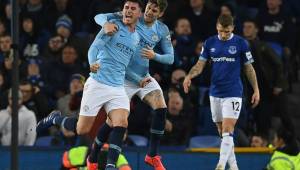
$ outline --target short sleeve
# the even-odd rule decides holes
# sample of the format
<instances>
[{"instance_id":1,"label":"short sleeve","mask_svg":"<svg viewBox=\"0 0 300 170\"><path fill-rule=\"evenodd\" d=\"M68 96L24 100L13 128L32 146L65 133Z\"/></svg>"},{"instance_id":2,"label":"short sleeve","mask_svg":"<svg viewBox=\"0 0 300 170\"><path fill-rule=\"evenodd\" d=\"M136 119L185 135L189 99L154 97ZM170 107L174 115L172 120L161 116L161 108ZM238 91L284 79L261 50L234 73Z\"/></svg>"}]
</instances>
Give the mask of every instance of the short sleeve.
<instances>
[{"instance_id":1,"label":"short sleeve","mask_svg":"<svg viewBox=\"0 0 300 170\"><path fill-rule=\"evenodd\" d=\"M207 43L208 45L207 41L205 41L202 48L199 58L199 60L205 61L209 59L209 53L208 49L207 45L208 47Z\"/></svg>"},{"instance_id":2,"label":"short sleeve","mask_svg":"<svg viewBox=\"0 0 300 170\"><path fill-rule=\"evenodd\" d=\"M250 64L254 62L254 60L252 56L252 55L248 42L246 40L242 40L241 43L241 51L242 49L241 54L242 58L241 59L243 64Z\"/></svg>"}]
</instances>

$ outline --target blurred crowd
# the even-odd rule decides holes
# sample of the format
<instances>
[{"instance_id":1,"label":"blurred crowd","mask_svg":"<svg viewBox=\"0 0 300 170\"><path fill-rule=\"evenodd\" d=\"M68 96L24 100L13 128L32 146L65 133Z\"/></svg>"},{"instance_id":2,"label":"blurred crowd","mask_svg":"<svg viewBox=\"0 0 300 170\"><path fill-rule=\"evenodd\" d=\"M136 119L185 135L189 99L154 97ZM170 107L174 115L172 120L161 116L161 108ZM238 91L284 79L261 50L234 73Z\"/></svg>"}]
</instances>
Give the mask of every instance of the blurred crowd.
<instances>
[{"instance_id":1,"label":"blurred crowd","mask_svg":"<svg viewBox=\"0 0 300 170\"><path fill-rule=\"evenodd\" d=\"M252 93L248 83L244 80L244 103L239 121L236 130L237 142L236 146L265 146L269 143L273 130L282 124L293 134L295 130L287 110L287 96L294 92L293 83L297 82L300 60L300 1L294 0L169 0L169 6L161 20L168 25L171 32L172 41L175 51L175 63L170 66L160 64L154 61L150 63L150 73L159 83L164 91L168 107L167 121L165 129L166 133L162 141L162 145L179 145L186 146L192 136L203 135L217 135L217 130L211 119L208 96L210 73L210 67L206 67L202 75L195 79L190 94L184 94L182 87L182 82L186 74L197 61L204 41L210 36L216 34L215 26L217 17L221 14L228 14L235 17L235 29L234 33L244 37L248 40L255 61L254 66L256 71L261 94L261 104L253 110L248 103ZM122 1L118 0L20 0L20 39L19 48L20 60L18 61L20 70L19 124L23 129L19 135L19 145L34 145L36 136L32 130L37 122L49 114L51 110L57 109L70 116L77 116L80 104L84 81L88 77L89 69L87 58L87 51L96 34L101 28L92 20L96 14L120 11L122 6ZM10 126L11 98L10 91L11 83L13 55L11 46L12 42L10 27L12 12L10 1L6 0L0 0L0 7L0 135L2 145L9 145ZM137 98L132 99L129 121L129 133L148 137L152 109ZM59 131L55 129L44 135L52 135L59 136ZM272 117L279 117L280 123L274 123ZM156 49L158 53L161 49Z\"/></svg>"}]
</instances>

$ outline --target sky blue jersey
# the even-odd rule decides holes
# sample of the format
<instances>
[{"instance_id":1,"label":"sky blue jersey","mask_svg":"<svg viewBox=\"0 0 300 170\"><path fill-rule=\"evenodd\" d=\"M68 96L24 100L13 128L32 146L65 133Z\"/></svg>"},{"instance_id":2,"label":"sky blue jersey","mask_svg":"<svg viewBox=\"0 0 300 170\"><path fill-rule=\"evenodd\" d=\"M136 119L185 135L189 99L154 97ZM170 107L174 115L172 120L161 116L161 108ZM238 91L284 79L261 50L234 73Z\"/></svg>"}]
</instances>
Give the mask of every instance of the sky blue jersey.
<instances>
[{"instance_id":1,"label":"sky blue jersey","mask_svg":"<svg viewBox=\"0 0 300 170\"><path fill-rule=\"evenodd\" d=\"M105 35L103 29L98 33L90 47L88 53L88 60L90 65L96 62L100 64L100 69L95 73L90 73L90 76L99 82L107 85L116 87L119 86L123 86L125 77L125 70L128 65L130 60L134 55L138 45L139 41L139 35L136 31L134 32L130 32L128 26L124 25L122 21L118 19L113 19L115 20L110 21L114 23L118 26L119 31L115 34L111 36Z\"/></svg>"},{"instance_id":2,"label":"sky blue jersey","mask_svg":"<svg viewBox=\"0 0 300 170\"><path fill-rule=\"evenodd\" d=\"M210 92L210 96L218 97L222 98L227 97L242 97L243 88L240 75L243 64L251 64L253 61L252 55L250 51L249 46L246 40L239 36L232 34L228 40L224 41L220 40L218 35L208 38L205 42L202 49L199 59L205 61L211 58L212 66L212 71Z\"/></svg>"},{"instance_id":3,"label":"sky blue jersey","mask_svg":"<svg viewBox=\"0 0 300 170\"><path fill-rule=\"evenodd\" d=\"M154 59L159 62L165 64L173 64L174 60L174 50L171 41L171 39L168 27L160 21L156 20L152 26L148 27L145 23L142 16L137 24L137 31L140 36L140 41L136 53L130 62L126 71L126 79L133 82L138 83L145 77L149 75L149 60L141 56L141 48L149 48L153 49L158 44L162 50L163 54L156 53ZM96 23L102 26L108 21L110 22L111 19L119 18L121 17L120 13L109 13L107 14L99 14L95 16Z\"/></svg>"}]
</instances>

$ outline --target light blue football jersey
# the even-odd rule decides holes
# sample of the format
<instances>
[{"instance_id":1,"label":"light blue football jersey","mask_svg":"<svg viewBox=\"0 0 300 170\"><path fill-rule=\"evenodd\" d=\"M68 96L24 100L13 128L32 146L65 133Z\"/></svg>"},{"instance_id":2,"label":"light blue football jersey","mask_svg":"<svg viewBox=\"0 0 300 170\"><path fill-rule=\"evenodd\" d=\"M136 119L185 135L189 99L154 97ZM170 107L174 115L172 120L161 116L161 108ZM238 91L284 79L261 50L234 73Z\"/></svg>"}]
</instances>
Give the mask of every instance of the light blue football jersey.
<instances>
[{"instance_id":1,"label":"light blue football jersey","mask_svg":"<svg viewBox=\"0 0 300 170\"><path fill-rule=\"evenodd\" d=\"M161 63L168 64L173 64L174 60L174 50L171 41L171 39L168 27L160 21L156 20L152 26L148 27L145 23L142 16L137 24L137 31L140 36L140 41L136 52L134 56L131 60L126 71L126 79L133 82L138 83L146 76L149 75L149 60L141 56L141 50L144 48L148 48L153 49L158 44L162 50L163 54L156 53L154 60L155 60ZM111 22L111 19L120 18L120 13L110 13L106 14L99 14L95 16L96 23L102 26L108 21Z\"/></svg>"},{"instance_id":2,"label":"light blue football jersey","mask_svg":"<svg viewBox=\"0 0 300 170\"><path fill-rule=\"evenodd\" d=\"M218 97L222 98L227 97L242 97L243 87L240 75L243 64L249 64L253 62L252 55L250 51L249 46L246 40L239 36L232 34L229 40L224 41L219 39L218 35L208 38L204 43L202 51L200 55L199 60L204 60L211 59L212 63L211 88L210 86L210 96Z\"/></svg>"},{"instance_id":3,"label":"light blue football jersey","mask_svg":"<svg viewBox=\"0 0 300 170\"><path fill-rule=\"evenodd\" d=\"M96 62L100 64L100 69L95 73L90 73L91 77L99 82L107 85L116 87L119 86L123 86L125 77L125 71L132 57L133 57L138 46L139 40L140 40L139 35L136 31L134 32L130 32L127 26L123 24L123 22L119 19L115 19L110 22L115 23L118 27L119 31L115 34L111 36L105 34L103 29L98 33L95 39L91 45L88 52L88 56L89 64L92 64Z\"/></svg>"}]
</instances>

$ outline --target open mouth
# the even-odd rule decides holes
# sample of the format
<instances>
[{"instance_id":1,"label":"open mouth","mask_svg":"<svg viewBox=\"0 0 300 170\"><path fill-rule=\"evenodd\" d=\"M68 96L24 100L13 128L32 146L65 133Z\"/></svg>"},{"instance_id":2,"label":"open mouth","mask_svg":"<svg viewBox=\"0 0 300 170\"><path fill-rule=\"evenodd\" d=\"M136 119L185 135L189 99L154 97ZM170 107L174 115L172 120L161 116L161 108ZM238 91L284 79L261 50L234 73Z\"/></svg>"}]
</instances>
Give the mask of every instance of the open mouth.
<instances>
[{"instance_id":1,"label":"open mouth","mask_svg":"<svg viewBox=\"0 0 300 170\"><path fill-rule=\"evenodd\" d=\"M132 15L125 15L125 18L128 19L132 19Z\"/></svg>"}]
</instances>

